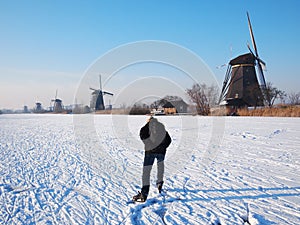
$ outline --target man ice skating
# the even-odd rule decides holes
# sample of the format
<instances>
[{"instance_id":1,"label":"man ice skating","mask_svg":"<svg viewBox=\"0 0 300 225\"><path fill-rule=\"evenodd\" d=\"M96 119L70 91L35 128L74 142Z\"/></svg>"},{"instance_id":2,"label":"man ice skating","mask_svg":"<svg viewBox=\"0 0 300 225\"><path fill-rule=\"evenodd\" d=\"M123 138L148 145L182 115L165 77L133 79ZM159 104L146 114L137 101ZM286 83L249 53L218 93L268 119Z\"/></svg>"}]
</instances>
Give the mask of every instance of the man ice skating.
<instances>
[{"instance_id":1,"label":"man ice skating","mask_svg":"<svg viewBox=\"0 0 300 225\"><path fill-rule=\"evenodd\" d=\"M144 160L143 164L142 187L141 191L137 195L133 197L134 202L135 201L145 202L148 196L149 191L150 187L150 175L152 167L156 158L157 162L157 182L156 182L159 192L161 192L163 184L164 166L164 161L167 148L171 144L171 139L163 124L156 119L151 116L145 125L141 128L140 133L140 137L144 144L145 148Z\"/></svg>"}]
</instances>

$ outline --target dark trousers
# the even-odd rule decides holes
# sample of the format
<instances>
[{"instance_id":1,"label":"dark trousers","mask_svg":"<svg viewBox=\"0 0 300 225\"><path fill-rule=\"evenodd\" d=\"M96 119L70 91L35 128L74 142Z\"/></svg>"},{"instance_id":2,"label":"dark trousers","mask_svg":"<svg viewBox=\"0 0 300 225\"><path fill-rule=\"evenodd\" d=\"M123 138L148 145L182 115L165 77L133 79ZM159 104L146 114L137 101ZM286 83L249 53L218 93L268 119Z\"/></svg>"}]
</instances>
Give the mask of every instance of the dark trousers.
<instances>
[{"instance_id":1,"label":"dark trousers","mask_svg":"<svg viewBox=\"0 0 300 225\"><path fill-rule=\"evenodd\" d=\"M157 181L156 183L158 184L163 182L164 168L164 164L165 154L153 153L145 153L144 158L143 168L142 183L142 192L144 195L148 195L150 184L150 176L153 164L154 164L155 158L157 161Z\"/></svg>"}]
</instances>

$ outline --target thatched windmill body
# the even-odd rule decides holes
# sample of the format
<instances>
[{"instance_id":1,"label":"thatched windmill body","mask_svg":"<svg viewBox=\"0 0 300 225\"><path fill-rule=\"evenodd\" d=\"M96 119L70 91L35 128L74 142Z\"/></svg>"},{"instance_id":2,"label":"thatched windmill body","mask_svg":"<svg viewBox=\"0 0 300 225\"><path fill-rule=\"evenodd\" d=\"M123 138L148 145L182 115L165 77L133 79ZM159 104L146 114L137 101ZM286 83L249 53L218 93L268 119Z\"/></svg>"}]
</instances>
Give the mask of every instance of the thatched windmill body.
<instances>
[{"instance_id":1,"label":"thatched windmill body","mask_svg":"<svg viewBox=\"0 0 300 225\"><path fill-rule=\"evenodd\" d=\"M92 92L92 96L90 104L90 108L95 111L100 110L105 110L104 98L102 97L105 95L109 95L113 96L113 94L102 90L101 75L99 75L100 89L89 88L94 92Z\"/></svg>"},{"instance_id":2,"label":"thatched windmill body","mask_svg":"<svg viewBox=\"0 0 300 225\"><path fill-rule=\"evenodd\" d=\"M266 84L263 72L263 68L266 64L259 57L257 47L255 41L251 24L249 15L247 12L248 24L251 38L254 51L253 52L248 44L249 53L241 55L231 60L229 63L225 77L220 98L220 104L235 108L244 107L251 107L264 106L264 100L268 98L265 94Z\"/></svg>"}]
</instances>

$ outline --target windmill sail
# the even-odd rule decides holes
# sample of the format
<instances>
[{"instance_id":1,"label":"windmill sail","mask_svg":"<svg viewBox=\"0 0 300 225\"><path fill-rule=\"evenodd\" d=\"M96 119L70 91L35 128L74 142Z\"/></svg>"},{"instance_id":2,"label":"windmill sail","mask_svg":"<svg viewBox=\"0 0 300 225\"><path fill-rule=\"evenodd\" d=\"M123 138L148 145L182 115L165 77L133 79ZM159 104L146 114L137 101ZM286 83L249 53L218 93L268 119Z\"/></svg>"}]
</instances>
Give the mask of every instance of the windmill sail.
<instances>
[{"instance_id":1,"label":"windmill sail","mask_svg":"<svg viewBox=\"0 0 300 225\"><path fill-rule=\"evenodd\" d=\"M266 65L264 61L260 59L259 55L258 54L257 46L255 40L251 23L249 13L247 12L248 25L252 42L253 47L255 52L255 56L257 61L258 72L260 81L260 86L262 90L264 96L264 100L265 98L268 103L270 101L270 97L268 92L266 90L266 83L263 71Z\"/></svg>"},{"instance_id":2,"label":"windmill sail","mask_svg":"<svg viewBox=\"0 0 300 225\"><path fill-rule=\"evenodd\" d=\"M249 29L252 42L255 52L257 58L258 57L258 53L256 43L254 37L251 23L249 13L247 12L248 25Z\"/></svg>"}]
</instances>

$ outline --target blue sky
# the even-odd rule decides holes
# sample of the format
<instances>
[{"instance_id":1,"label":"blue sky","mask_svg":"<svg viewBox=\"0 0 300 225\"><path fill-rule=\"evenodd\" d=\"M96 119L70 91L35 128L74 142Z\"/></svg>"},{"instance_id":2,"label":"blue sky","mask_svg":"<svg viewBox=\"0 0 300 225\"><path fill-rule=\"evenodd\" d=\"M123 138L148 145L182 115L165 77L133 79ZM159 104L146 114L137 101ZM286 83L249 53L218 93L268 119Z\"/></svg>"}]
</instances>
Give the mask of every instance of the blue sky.
<instances>
[{"instance_id":1,"label":"blue sky","mask_svg":"<svg viewBox=\"0 0 300 225\"><path fill-rule=\"evenodd\" d=\"M74 93L84 73L97 58L116 47L137 41L154 40L171 42L184 47L198 55L205 62L215 75L220 84L225 76L226 68L217 69L216 67L228 62L232 58L240 54L247 53L247 42L251 43L247 22L246 12L249 11L260 56L267 64L266 80L271 82L278 88L287 92L299 92L299 74L298 61L300 26L300 1L296 0L278 1L265 0L191 1L42 1L8 1L0 0L0 77L1 81L0 92L0 108L22 108L24 104L33 108L35 101L41 101L46 107L54 96L56 89L66 105L72 103L74 99Z\"/></svg>"}]
</instances>

